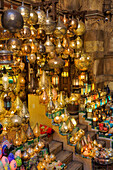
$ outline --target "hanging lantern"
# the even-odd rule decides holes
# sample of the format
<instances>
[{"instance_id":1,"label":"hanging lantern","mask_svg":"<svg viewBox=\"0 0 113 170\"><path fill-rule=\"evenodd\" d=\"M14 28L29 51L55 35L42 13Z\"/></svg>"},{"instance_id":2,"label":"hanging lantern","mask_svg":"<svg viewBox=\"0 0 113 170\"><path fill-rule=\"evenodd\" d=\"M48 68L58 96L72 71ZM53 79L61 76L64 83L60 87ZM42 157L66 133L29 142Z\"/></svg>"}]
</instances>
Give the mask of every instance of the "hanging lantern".
<instances>
[{"instance_id":1,"label":"hanging lantern","mask_svg":"<svg viewBox=\"0 0 113 170\"><path fill-rule=\"evenodd\" d=\"M45 41L46 35L46 34L43 28L39 25L39 28L37 30L37 38L38 40Z\"/></svg>"},{"instance_id":2,"label":"hanging lantern","mask_svg":"<svg viewBox=\"0 0 113 170\"><path fill-rule=\"evenodd\" d=\"M48 35L47 38L47 39L44 45L46 48L46 53L49 53L53 51L54 50L54 46L50 40Z\"/></svg>"},{"instance_id":3,"label":"hanging lantern","mask_svg":"<svg viewBox=\"0 0 113 170\"><path fill-rule=\"evenodd\" d=\"M42 104L47 104L48 102L48 96L46 91L44 90L42 94L41 95L40 97L39 95L39 102Z\"/></svg>"},{"instance_id":4,"label":"hanging lantern","mask_svg":"<svg viewBox=\"0 0 113 170\"><path fill-rule=\"evenodd\" d=\"M82 51L81 56L79 59L75 59L75 64L78 69L82 71L86 71L89 67L91 64L91 57L83 52Z\"/></svg>"},{"instance_id":5,"label":"hanging lantern","mask_svg":"<svg viewBox=\"0 0 113 170\"><path fill-rule=\"evenodd\" d=\"M21 136L21 140L23 144L27 141L27 137L25 132L24 131L22 127L21 135L19 136Z\"/></svg>"},{"instance_id":6,"label":"hanging lantern","mask_svg":"<svg viewBox=\"0 0 113 170\"><path fill-rule=\"evenodd\" d=\"M37 34L37 31L33 26L32 24L30 28L31 34L31 38L36 38Z\"/></svg>"},{"instance_id":7,"label":"hanging lantern","mask_svg":"<svg viewBox=\"0 0 113 170\"><path fill-rule=\"evenodd\" d=\"M2 79L2 83L5 90L7 89L9 85L9 81L8 76L6 73L6 71L3 75Z\"/></svg>"},{"instance_id":8,"label":"hanging lantern","mask_svg":"<svg viewBox=\"0 0 113 170\"><path fill-rule=\"evenodd\" d=\"M32 41L30 45L31 47L31 53L37 53L37 46L35 45L33 41Z\"/></svg>"},{"instance_id":9,"label":"hanging lantern","mask_svg":"<svg viewBox=\"0 0 113 170\"><path fill-rule=\"evenodd\" d=\"M70 48L75 49L76 49L76 43L73 39L71 42L70 40L69 46Z\"/></svg>"},{"instance_id":10,"label":"hanging lantern","mask_svg":"<svg viewBox=\"0 0 113 170\"><path fill-rule=\"evenodd\" d=\"M55 49L58 55L59 54L63 52L63 48L60 40L59 38L56 44Z\"/></svg>"},{"instance_id":11,"label":"hanging lantern","mask_svg":"<svg viewBox=\"0 0 113 170\"><path fill-rule=\"evenodd\" d=\"M0 39L2 40L6 40L12 37L12 33L11 32L7 30L2 27L0 27Z\"/></svg>"},{"instance_id":12,"label":"hanging lantern","mask_svg":"<svg viewBox=\"0 0 113 170\"><path fill-rule=\"evenodd\" d=\"M80 86L79 85L79 79L80 78L76 77L72 80L72 85L76 87Z\"/></svg>"},{"instance_id":13,"label":"hanging lantern","mask_svg":"<svg viewBox=\"0 0 113 170\"><path fill-rule=\"evenodd\" d=\"M3 14L1 19L2 23L2 25L3 27L11 32L16 32L20 30L21 28L22 30L23 24L23 18L21 14L16 10L15 10L13 8L6 10Z\"/></svg>"},{"instance_id":14,"label":"hanging lantern","mask_svg":"<svg viewBox=\"0 0 113 170\"><path fill-rule=\"evenodd\" d=\"M31 36L31 32L30 28L26 25L24 23L23 29L21 29L19 38L22 38L20 37L25 38L29 38Z\"/></svg>"},{"instance_id":15,"label":"hanging lantern","mask_svg":"<svg viewBox=\"0 0 113 170\"><path fill-rule=\"evenodd\" d=\"M76 31L75 29L73 30L76 35L79 36L83 35L84 34L86 30L85 25L82 21L78 21L78 25Z\"/></svg>"},{"instance_id":16,"label":"hanging lantern","mask_svg":"<svg viewBox=\"0 0 113 170\"><path fill-rule=\"evenodd\" d=\"M34 136L37 137L40 135L40 130L38 124L37 122L33 130Z\"/></svg>"},{"instance_id":17,"label":"hanging lantern","mask_svg":"<svg viewBox=\"0 0 113 170\"><path fill-rule=\"evenodd\" d=\"M54 112L55 108L54 104L52 100L52 99L51 95L49 98L49 102L47 106L47 112L51 114L52 113Z\"/></svg>"},{"instance_id":18,"label":"hanging lantern","mask_svg":"<svg viewBox=\"0 0 113 170\"><path fill-rule=\"evenodd\" d=\"M30 63L31 64L35 63L36 59L36 55L34 54L29 54L28 57L28 59Z\"/></svg>"},{"instance_id":19,"label":"hanging lantern","mask_svg":"<svg viewBox=\"0 0 113 170\"><path fill-rule=\"evenodd\" d=\"M65 48L63 53L64 55L68 55L68 56L73 54L74 50L73 52L73 49L68 46L69 47Z\"/></svg>"},{"instance_id":20,"label":"hanging lantern","mask_svg":"<svg viewBox=\"0 0 113 170\"><path fill-rule=\"evenodd\" d=\"M38 52L41 53L45 53L46 49L44 45L43 45L41 41L40 42L38 48Z\"/></svg>"},{"instance_id":21,"label":"hanging lantern","mask_svg":"<svg viewBox=\"0 0 113 170\"><path fill-rule=\"evenodd\" d=\"M67 122L63 122L61 126L60 131L63 133L67 133L68 131L68 127L66 123Z\"/></svg>"},{"instance_id":22,"label":"hanging lantern","mask_svg":"<svg viewBox=\"0 0 113 170\"><path fill-rule=\"evenodd\" d=\"M56 53L54 58L49 60L48 63L50 68L54 69L58 69L63 67L65 65L65 61L60 58L56 56Z\"/></svg>"},{"instance_id":23,"label":"hanging lantern","mask_svg":"<svg viewBox=\"0 0 113 170\"><path fill-rule=\"evenodd\" d=\"M83 43L82 39L78 36L75 40L75 48L76 50L80 50L82 48L83 44Z\"/></svg>"},{"instance_id":24,"label":"hanging lantern","mask_svg":"<svg viewBox=\"0 0 113 170\"><path fill-rule=\"evenodd\" d=\"M68 44L68 39L64 37L63 39L62 46L65 47L63 48L68 47L69 43Z\"/></svg>"},{"instance_id":25,"label":"hanging lantern","mask_svg":"<svg viewBox=\"0 0 113 170\"><path fill-rule=\"evenodd\" d=\"M23 104L20 114L20 116L22 120L23 123L28 123L30 115L29 116L29 112L25 104Z\"/></svg>"},{"instance_id":26,"label":"hanging lantern","mask_svg":"<svg viewBox=\"0 0 113 170\"><path fill-rule=\"evenodd\" d=\"M16 130L16 134L15 137L13 141L14 146L20 146L22 143L20 136L20 135Z\"/></svg>"},{"instance_id":27,"label":"hanging lantern","mask_svg":"<svg viewBox=\"0 0 113 170\"><path fill-rule=\"evenodd\" d=\"M72 15L72 19L69 25L69 31L73 32L73 30L76 30L78 26L78 22L77 19L75 19Z\"/></svg>"},{"instance_id":28,"label":"hanging lantern","mask_svg":"<svg viewBox=\"0 0 113 170\"><path fill-rule=\"evenodd\" d=\"M23 43L28 44L29 44L32 49L32 43L34 47L35 44L35 52L37 47L38 49L38 43L36 39L35 39L29 38L31 39L28 39Z\"/></svg>"},{"instance_id":29,"label":"hanging lantern","mask_svg":"<svg viewBox=\"0 0 113 170\"><path fill-rule=\"evenodd\" d=\"M36 12L35 13L35 9L34 11L32 6L31 4L30 15L30 17L28 21L28 24L32 25L36 25L38 21L38 16Z\"/></svg>"},{"instance_id":30,"label":"hanging lantern","mask_svg":"<svg viewBox=\"0 0 113 170\"><path fill-rule=\"evenodd\" d=\"M8 50L9 50L15 53L16 55L18 53L21 48L21 43L19 39L15 38L12 38L8 40L7 45Z\"/></svg>"},{"instance_id":31,"label":"hanging lantern","mask_svg":"<svg viewBox=\"0 0 113 170\"><path fill-rule=\"evenodd\" d=\"M31 127L29 121L28 123L28 127L26 133L28 140L32 140L34 137L33 131Z\"/></svg>"},{"instance_id":32,"label":"hanging lantern","mask_svg":"<svg viewBox=\"0 0 113 170\"><path fill-rule=\"evenodd\" d=\"M60 105L61 108L64 108L65 104L64 97L62 91L61 91L59 96L58 101Z\"/></svg>"},{"instance_id":33,"label":"hanging lantern","mask_svg":"<svg viewBox=\"0 0 113 170\"><path fill-rule=\"evenodd\" d=\"M52 76L52 84L56 86L58 86L59 82L59 76L56 74Z\"/></svg>"},{"instance_id":34,"label":"hanging lantern","mask_svg":"<svg viewBox=\"0 0 113 170\"><path fill-rule=\"evenodd\" d=\"M30 54L31 52L31 46L28 44L23 44L21 50L22 48L23 55Z\"/></svg>"},{"instance_id":35,"label":"hanging lantern","mask_svg":"<svg viewBox=\"0 0 113 170\"><path fill-rule=\"evenodd\" d=\"M45 31L47 35L52 34L55 28L55 23L51 18L50 16L49 18L48 9L47 12L44 22L42 26L43 26Z\"/></svg>"},{"instance_id":36,"label":"hanging lantern","mask_svg":"<svg viewBox=\"0 0 113 170\"><path fill-rule=\"evenodd\" d=\"M44 23L45 15L44 11L40 9L40 6L39 6L37 11L36 12L38 16L38 24L43 24Z\"/></svg>"},{"instance_id":37,"label":"hanging lantern","mask_svg":"<svg viewBox=\"0 0 113 170\"><path fill-rule=\"evenodd\" d=\"M79 77L79 80L85 82L86 80L86 73L84 72L82 72Z\"/></svg>"},{"instance_id":38,"label":"hanging lantern","mask_svg":"<svg viewBox=\"0 0 113 170\"><path fill-rule=\"evenodd\" d=\"M22 107L22 102L19 97L20 96L17 96L15 101L14 102L14 106L17 111L20 111Z\"/></svg>"},{"instance_id":39,"label":"hanging lantern","mask_svg":"<svg viewBox=\"0 0 113 170\"><path fill-rule=\"evenodd\" d=\"M17 8L17 9L22 16L24 21L24 23L26 23L30 17L30 9L25 6L24 7L24 2L22 2L22 5Z\"/></svg>"},{"instance_id":40,"label":"hanging lantern","mask_svg":"<svg viewBox=\"0 0 113 170\"><path fill-rule=\"evenodd\" d=\"M67 30L65 25L63 23L60 18L60 15L58 18L58 22L56 28L54 32L55 37L60 38L61 38L65 35Z\"/></svg>"},{"instance_id":41,"label":"hanging lantern","mask_svg":"<svg viewBox=\"0 0 113 170\"><path fill-rule=\"evenodd\" d=\"M40 77L39 84L39 88L43 89L47 88L49 83L48 82L46 74L47 73L43 70L42 76Z\"/></svg>"},{"instance_id":42,"label":"hanging lantern","mask_svg":"<svg viewBox=\"0 0 113 170\"><path fill-rule=\"evenodd\" d=\"M16 114L12 117L11 116L12 125L15 127L19 127L22 123L21 117Z\"/></svg>"},{"instance_id":43,"label":"hanging lantern","mask_svg":"<svg viewBox=\"0 0 113 170\"><path fill-rule=\"evenodd\" d=\"M67 20L66 15L64 15L63 20L64 25L67 27L68 27L68 18Z\"/></svg>"},{"instance_id":44,"label":"hanging lantern","mask_svg":"<svg viewBox=\"0 0 113 170\"><path fill-rule=\"evenodd\" d=\"M11 98L8 94L4 99L4 108L9 111L11 107Z\"/></svg>"}]
</instances>

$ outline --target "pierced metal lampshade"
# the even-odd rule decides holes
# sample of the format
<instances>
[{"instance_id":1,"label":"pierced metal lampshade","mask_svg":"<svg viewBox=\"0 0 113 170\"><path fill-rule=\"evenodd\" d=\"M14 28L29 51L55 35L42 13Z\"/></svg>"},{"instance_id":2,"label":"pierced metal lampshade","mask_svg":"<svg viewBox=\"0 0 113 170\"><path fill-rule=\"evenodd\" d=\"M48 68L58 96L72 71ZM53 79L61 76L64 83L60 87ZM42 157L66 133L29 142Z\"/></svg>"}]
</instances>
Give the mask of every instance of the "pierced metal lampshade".
<instances>
[{"instance_id":1,"label":"pierced metal lampshade","mask_svg":"<svg viewBox=\"0 0 113 170\"><path fill-rule=\"evenodd\" d=\"M38 24L43 24L45 16L45 15L44 11L40 9L40 5L38 9L36 12L38 16Z\"/></svg>"},{"instance_id":2,"label":"pierced metal lampshade","mask_svg":"<svg viewBox=\"0 0 113 170\"><path fill-rule=\"evenodd\" d=\"M81 56L79 59L75 59L75 64L78 69L82 71L84 71L88 70L89 66L90 66L92 61L90 56L83 52L82 51Z\"/></svg>"},{"instance_id":3,"label":"pierced metal lampshade","mask_svg":"<svg viewBox=\"0 0 113 170\"><path fill-rule=\"evenodd\" d=\"M59 15L58 22L56 28L54 32L55 37L60 38L64 37L62 36L66 34L67 29L65 25L63 23L60 18L60 17Z\"/></svg>"},{"instance_id":4,"label":"pierced metal lampshade","mask_svg":"<svg viewBox=\"0 0 113 170\"><path fill-rule=\"evenodd\" d=\"M30 16L30 9L28 7L24 6L24 2L22 2L22 5L17 8L17 9L22 16L25 24L26 21L27 22Z\"/></svg>"},{"instance_id":5,"label":"pierced metal lampshade","mask_svg":"<svg viewBox=\"0 0 113 170\"><path fill-rule=\"evenodd\" d=\"M54 50L54 46L50 40L48 35L47 38L47 39L44 45L45 45L46 49L46 53L49 53L53 51Z\"/></svg>"},{"instance_id":6,"label":"pierced metal lampshade","mask_svg":"<svg viewBox=\"0 0 113 170\"><path fill-rule=\"evenodd\" d=\"M44 29L47 35L52 34L55 28L55 23L51 18L50 16L49 18L48 9L47 12L44 23L43 24Z\"/></svg>"},{"instance_id":7,"label":"pierced metal lampshade","mask_svg":"<svg viewBox=\"0 0 113 170\"><path fill-rule=\"evenodd\" d=\"M55 57L54 58L49 60L48 63L50 68L54 69L58 68L62 68L65 64L65 61L55 55Z\"/></svg>"}]
</instances>

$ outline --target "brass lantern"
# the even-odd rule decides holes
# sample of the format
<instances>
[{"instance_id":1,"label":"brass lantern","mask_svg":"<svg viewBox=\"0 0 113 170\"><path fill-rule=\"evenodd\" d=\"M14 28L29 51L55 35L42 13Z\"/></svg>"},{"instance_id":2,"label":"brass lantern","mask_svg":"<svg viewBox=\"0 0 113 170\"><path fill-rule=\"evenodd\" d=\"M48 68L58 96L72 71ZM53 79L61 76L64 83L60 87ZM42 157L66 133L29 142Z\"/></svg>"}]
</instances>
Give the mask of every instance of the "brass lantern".
<instances>
[{"instance_id":1,"label":"brass lantern","mask_svg":"<svg viewBox=\"0 0 113 170\"><path fill-rule=\"evenodd\" d=\"M39 95L39 102L42 104L47 104L48 102L48 96L46 91L44 90L42 94L41 95L40 97Z\"/></svg>"},{"instance_id":2,"label":"brass lantern","mask_svg":"<svg viewBox=\"0 0 113 170\"><path fill-rule=\"evenodd\" d=\"M24 2L21 3L23 4L16 9L19 11L23 18L25 24L26 21L27 22L30 16L30 9L25 6L24 7Z\"/></svg>"},{"instance_id":3,"label":"brass lantern","mask_svg":"<svg viewBox=\"0 0 113 170\"><path fill-rule=\"evenodd\" d=\"M60 40L59 38L56 44L55 49L58 55L59 54L63 52L63 48Z\"/></svg>"},{"instance_id":4,"label":"brass lantern","mask_svg":"<svg viewBox=\"0 0 113 170\"><path fill-rule=\"evenodd\" d=\"M76 50L80 50L82 47L83 43L82 39L78 36L75 40L75 48Z\"/></svg>"},{"instance_id":5,"label":"brass lantern","mask_svg":"<svg viewBox=\"0 0 113 170\"><path fill-rule=\"evenodd\" d=\"M36 38L37 34L37 31L33 26L32 24L30 28L31 34L31 38Z\"/></svg>"},{"instance_id":6,"label":"brass lantern","mask_svg":"<svg viewBox=\"0 0 113 170\"><path fill-rule=\"evenodd\" d=\"M36 12L38 16L38 24L43 24L44 23L45 15L44 11L40 9L40 5L38 9Z\"/></svg>"},{"instance_id":7,"label":"brass lantern","mask_svg":"<svg viewBox=\"0 0 113 170\"><path fill-rule=\"evenodd\" d=\"M76 30L73 30L76 35L79 36L83 35L84 34L86 30L85 25L82 21L78 21L78 26Z\"/></svg>"},{"instance_id":8,"label":"brass lantern","mask_svg":"<svg viewBox=\"0 0 113 170\"><path fill-rule=\"evenodd\" d=\"M55 54L54 58L49 60L48 63L50 68L55 69L56 69L59 68L57 69L61 68L65 65L65 61L62 59L56 56L56 54Z\"/></svg>"},{"instance_id":9,"label":"brass lantern","mask_svg":"<svg viewBox=\"0 0 113 170\"><path fill-rule=\"evenodd\" d=\"M69 31L72 32L74 31L72 30L76 30L78 25L78 23L77 19L75 19L72 15L72 19L69 25Z\"/></svg>"},{"instance_id":10,"label":"brass lantern","mask_svg":"<svg viewBox=\"0 0 113 170\"><path fill-rule=\"evenodd\" d=\"M46 48L46 53L49 53L53 51L54 50L54 46L50 40L48 35L47 38L47 39L44 45Z\"/></svg>"},{"instance_id":11,"label":"brass lantern","mask_svg":"<svg viewBox=\"0 0 113 170\"><path fill-rule=\"evenodd\" d=\"M28 44L24 44L23 43L22 48L23 55L30 54L31 52L31 46Z\"/></svg>"},{"instance_id":12,"label":"brass lantern","mask_svg":"<svg viewBox=\"0 0 113 170\"><path fill-rule=\"evenodd\" d=\"M86 54L82 51L81 56L79 59L75 59L75 64L78 69L82 71L84 71L88 70L88 69L91 64L91 57L90 56Z\"/></svg>"},{"instance_id":13,"label":"brass lantern","mask_svg":"<svg viewBox=\"0 0 113 170\"><path fill-rule=\"evenodd\" d=\"M44 45L43 45L41 41L40 42L38 48L38 52L41 53L45 53L46 49Z\"/></svg>"},{"instance_id":14,"label":"brass lantern","mask_svg":"<svg viewBox=\"0 0 113 170\"><path fill-rule=\"evenodd\" d=\"M56 28L54 32L55 37L60 38L62 38L66 33L67 29L65 25L63 23L60 18L60 15L58 18L58 22Z\"/></svg>"},{"instance_id":15,"label":"brass lantern","mask_svg":"<svg viewBox=\"0 0 113 170\"><path fill-rule=\"evenodd\" d=\"M20 37L19 38L20 38L23 37L21 38L26 38L30 37L31 33L31 32L30 28L26 25L24 24L23 28L20 32Z\"/></svg>"},{"instance_id":16,"label":"brass lantern","mask_svg":"<svg viewBox=\"0 0 113 170\"><path fill-rule=\"evenodd\" d=\"M36 12L35 13L35 9L34 11L32 6L31 4L30 17L28 21L29 24L32 25L36 25L38 21L38 16Z\"/></svg>"},{"instance_id":17,"label":"brass lantern","mask_svg":"<svg viewBox=\"0 0 113 170\"><path fill-rule=\"evenodd\" d=\"M23 24L23 18L21 14L16 10L15 10L13 8L6 10L3 14L1 19L2 23L2 25L3 27L11 32L16 32L20 30L21 28L22 30Z\"/></svg>"},{"instance_id":18,"label":"brass lantern","mask_svg":"<svg viewBox=\"0 0 113 170\"><path fill-rule=\"evenodd\" d=\"M50 16L49 18L48 9L47 11L47 15L46 15L44 23L43 22L44 29L47 35L52 34L55 28L55 23L51 18Z\"/></svg>"},{"instance_id":19,"label":"brass lantern","mask_svg":"<svg viewBox=\"0 0 113 170\"><path fill-rule=\"evenodd\" d=\"M6 40L12 37L12 33L2 27L0 27L0 39L2 40Z\"/></svg>"},{"instance_id":20,"label":"brass lantern","mask_svg":"<svg viewBox=\"0 0 113 170\"><path fill-rule=\"evenodd\" d=\"M9 50L15 53L15 54L18 53L21 48L21 43L19 39L15 38L12 38L8 40L7 45L8 50Z\"/></svg>"},{"instance_id":21,"label":"brass lantern","mask_svg":"<svg viewBox=\"0 0 113 170\"><path fill-rule=\"evenodd\" d=\"M31 64L35 63L36 59L36 55L33 53L32 53L28 55L28 59L30 63Z\"/></svg>"},{"instance_id":22,"label":"brass lantern","mask_svg":"<svg viewBox=\"0 0 113 170\"><path fill-rule=\"evenodd\" d=\"M37 30L37 38L38 40L45 41L46 36L45 32L41 26L39 24L39 28Z\"/></svg>"},{"instance_id":23,"label":"brass lantern","mask_svg":"<svg viewBox=\"0 0 113 170\"><path fill-rule=\"evenodd\" d=\"M73 49L76 49L76 42L73 40L69 42L69 47Z\"/></svg>"}]
</instances>

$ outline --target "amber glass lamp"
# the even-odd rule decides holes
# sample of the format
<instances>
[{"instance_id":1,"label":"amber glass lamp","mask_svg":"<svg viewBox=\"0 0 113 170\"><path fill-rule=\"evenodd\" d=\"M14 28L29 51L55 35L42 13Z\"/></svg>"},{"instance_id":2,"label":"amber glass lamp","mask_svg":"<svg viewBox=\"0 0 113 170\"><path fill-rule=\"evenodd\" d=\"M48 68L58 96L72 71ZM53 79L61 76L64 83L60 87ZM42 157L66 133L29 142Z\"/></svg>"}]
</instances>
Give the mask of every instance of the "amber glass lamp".
<instances>
[{"instance_id":1,"label":"amber glass lamp","mask_svg":"<svg viewBox=\"0 0 113 170\"><path fill-rule=\"evenodd\" d=\"M59 38L63 38L63 37L66 33L67 29L65 25L63 23L60 18L60 15L58 18L58 22L56 28L54 32L55 37Z\"/></svg>"},{"instance_id":2,"label":"amber glass lamp","mask_svg":"<svg viewBox=\"0 0 113 170\"><path fill-rule=\"evenodd\" d=\"M79 59L75 59L75 64L78 69L82 71L84 71L88 70L89 67L92 61L91 62L91 57L82 51L81 56Z\"/></svg>"}]
</instances>

